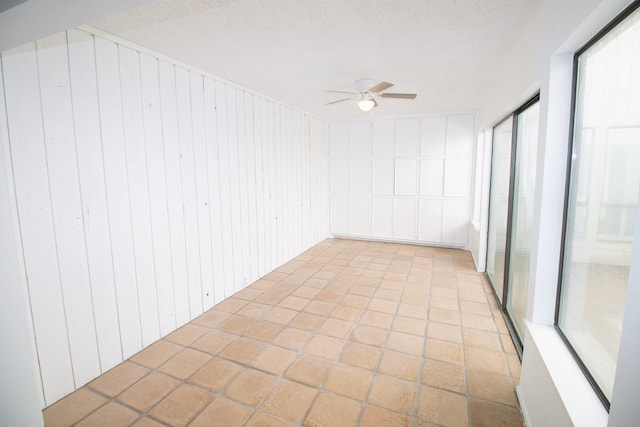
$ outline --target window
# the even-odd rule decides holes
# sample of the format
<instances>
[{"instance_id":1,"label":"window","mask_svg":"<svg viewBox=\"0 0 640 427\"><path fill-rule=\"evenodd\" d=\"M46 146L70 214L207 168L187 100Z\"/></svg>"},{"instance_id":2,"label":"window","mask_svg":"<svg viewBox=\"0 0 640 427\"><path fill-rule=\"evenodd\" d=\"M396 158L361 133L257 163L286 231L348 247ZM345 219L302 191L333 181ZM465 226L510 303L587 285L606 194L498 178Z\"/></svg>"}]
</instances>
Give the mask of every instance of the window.
<instances>
[{"instance_id":1,"label":"window","mask_svg":"<svg viewBox=\"0 0 640 427\"><path fill-rule=\"evenodd\" d=\"M573 351L607 407L612 394L624 310L634 228L639 226L636 215L640 190L640 77L640 11L635 4L635 11L624 13L625 18L616 21L616 25L606 29L576 55L576 93L574 107L573 137L570 160L565 223L556 323L563 337Z\"/></svg>"},{"instance_id":2,"label":"window","mask_svg":"<svg viewBox=\"0 0 640 427\"><path fill-rule=\"evenodd\" d=\"M487 275L502 308L507 314L508 321L515 334L514 342L520 351L525 328L524 322L527 306L530 256L531 250L531 225L533 221L538 139L539 97L537 95L493 128L492 160L487 256Z\"/></svg>"}]
</instances>

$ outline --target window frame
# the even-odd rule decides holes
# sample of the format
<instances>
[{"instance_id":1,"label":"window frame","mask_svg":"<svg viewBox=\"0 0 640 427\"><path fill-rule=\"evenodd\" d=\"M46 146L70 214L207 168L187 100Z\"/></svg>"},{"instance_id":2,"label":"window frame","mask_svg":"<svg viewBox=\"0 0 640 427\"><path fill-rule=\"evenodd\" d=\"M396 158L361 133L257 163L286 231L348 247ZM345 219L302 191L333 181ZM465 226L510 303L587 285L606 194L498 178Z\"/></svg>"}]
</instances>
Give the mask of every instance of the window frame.
<instances>
[{"instance_id":1,"label":"window frame","mask_svg":"<svg viewBox=\"0 0 640 427\"><path fill-rule=\"evenodd\" d=\"M554 328L564 343L580 369L605 408L609 413L611 403L559 325L563 283L563 271L567 247L567 230L569 205L571 201L570 195L573 160L572 156L574 145L578 88L578 72L580 56L586 52L605 37L632 14L640 8L640 0L636 0L629 5L574 53L573 58L571 88L569 133L568 138L565 177L564 200L562 219L562 228L560 246L554 317Z\"/></svg>"}]
</instances>

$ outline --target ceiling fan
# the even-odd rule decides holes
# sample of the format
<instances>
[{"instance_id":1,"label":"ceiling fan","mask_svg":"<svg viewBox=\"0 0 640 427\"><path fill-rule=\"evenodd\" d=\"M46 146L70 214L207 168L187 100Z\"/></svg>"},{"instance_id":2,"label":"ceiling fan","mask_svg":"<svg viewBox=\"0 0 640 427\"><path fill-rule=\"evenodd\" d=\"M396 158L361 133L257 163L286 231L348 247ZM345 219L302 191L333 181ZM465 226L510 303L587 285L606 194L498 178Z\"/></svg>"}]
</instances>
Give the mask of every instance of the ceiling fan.
<instances>
[{"instance_id":1,"label":"ceiling fan","mask_svg":"<svg viewBox=\"0 0 640 427\"><path fill-rule=\"evenodd\" d=\"M356 92L329 90L325 92L350 94L350 97L327 103L326 105L334 104L354 99L358 99L357 105L360 110L366 113L379 105L374 98L378 97L385 98L408 99L415 99L418 94L402 93L388 93L383 91L394 86L394 84L386 82L376 82L376 80L369 78L356 80Z\"/></svg>"}]
</instances>

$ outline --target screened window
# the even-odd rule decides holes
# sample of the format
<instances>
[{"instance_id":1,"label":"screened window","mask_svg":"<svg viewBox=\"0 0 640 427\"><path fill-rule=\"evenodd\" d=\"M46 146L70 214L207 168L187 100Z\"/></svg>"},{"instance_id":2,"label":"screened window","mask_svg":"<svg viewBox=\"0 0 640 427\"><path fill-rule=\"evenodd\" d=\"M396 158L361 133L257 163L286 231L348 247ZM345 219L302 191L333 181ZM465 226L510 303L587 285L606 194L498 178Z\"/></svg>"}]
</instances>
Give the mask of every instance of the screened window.
<instances>
[{"instance_id":1,"label":"screened window","mask_svg":"<svg viewBox=\"0 0 640 427\"><path fill-rule=\"evenodd\" d=\"M639 203L640 179L640 11L637 9L617 25L591 43L576 56L576 92L572 149L567 199L565 232L561 270L557 325L608 407L611 396L616 367L626 293L634 228L638 227L636 211Z\"/></svg>"}]
</instances>

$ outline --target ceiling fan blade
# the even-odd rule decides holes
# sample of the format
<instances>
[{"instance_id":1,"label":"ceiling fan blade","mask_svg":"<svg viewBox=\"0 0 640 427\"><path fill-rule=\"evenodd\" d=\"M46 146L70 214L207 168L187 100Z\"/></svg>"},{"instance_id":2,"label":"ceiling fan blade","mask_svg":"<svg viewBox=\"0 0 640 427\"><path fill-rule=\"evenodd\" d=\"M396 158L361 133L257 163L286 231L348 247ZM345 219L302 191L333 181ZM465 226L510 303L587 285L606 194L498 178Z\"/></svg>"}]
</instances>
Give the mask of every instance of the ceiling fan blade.
<instances>
[{"instance_id":1,"label":"ceiling fan blade","mask_svg":"<svg viewBox=\"0 0 640 427\"><path fill-rule=\"evenodd\" d=\"M347 98L346 98L331 102L324 104L326 105L337 104L335 103L343 102L349 100L350 100L353 98L351 97Z\"/></svg>"},{"instance_id":2,"label":"ceiling fan blade","mask_svg":"<svg viewBox=\"0 0 640 427\"><path fill-rule=\"evenodd\" d=\"M410 99L415 99L417 95L418 94L400 93L381 93L379 96L386 98Z\"/></svg>"},{"instance_id":3,"label":"ceiling fan blade","mask_svg":"<svg viewBox=\"0 0 640 427\"><path fill-rule=\"evenodd\" d=\"M358 93L354 92L344 91L330 90L325 90L325 92L336 93L341 93L355 95Z\"/></svg>"},{"instance_id":4,"label":"ceiling fan blade","mask_svg":"<svg viewBox=\"0 0 640 427\"><path fill-rule=\"evenodd\" d=\"M380 92L393 86L394 86L394 84L386 82L379 82L373 86L368 89L369 92L376 93Z\"/></svg>"},{"instance_id":5,"label":"ceiling fan blade","mask_svg":"<svg viewBox=\"0 0 640 427\"><path fill-rule=\"evenodd\" d=\"M378 104L375 99L371 98L371 99L374 103L374 108L379 106L378 105Z\"/></svg>"}]
</instances>

